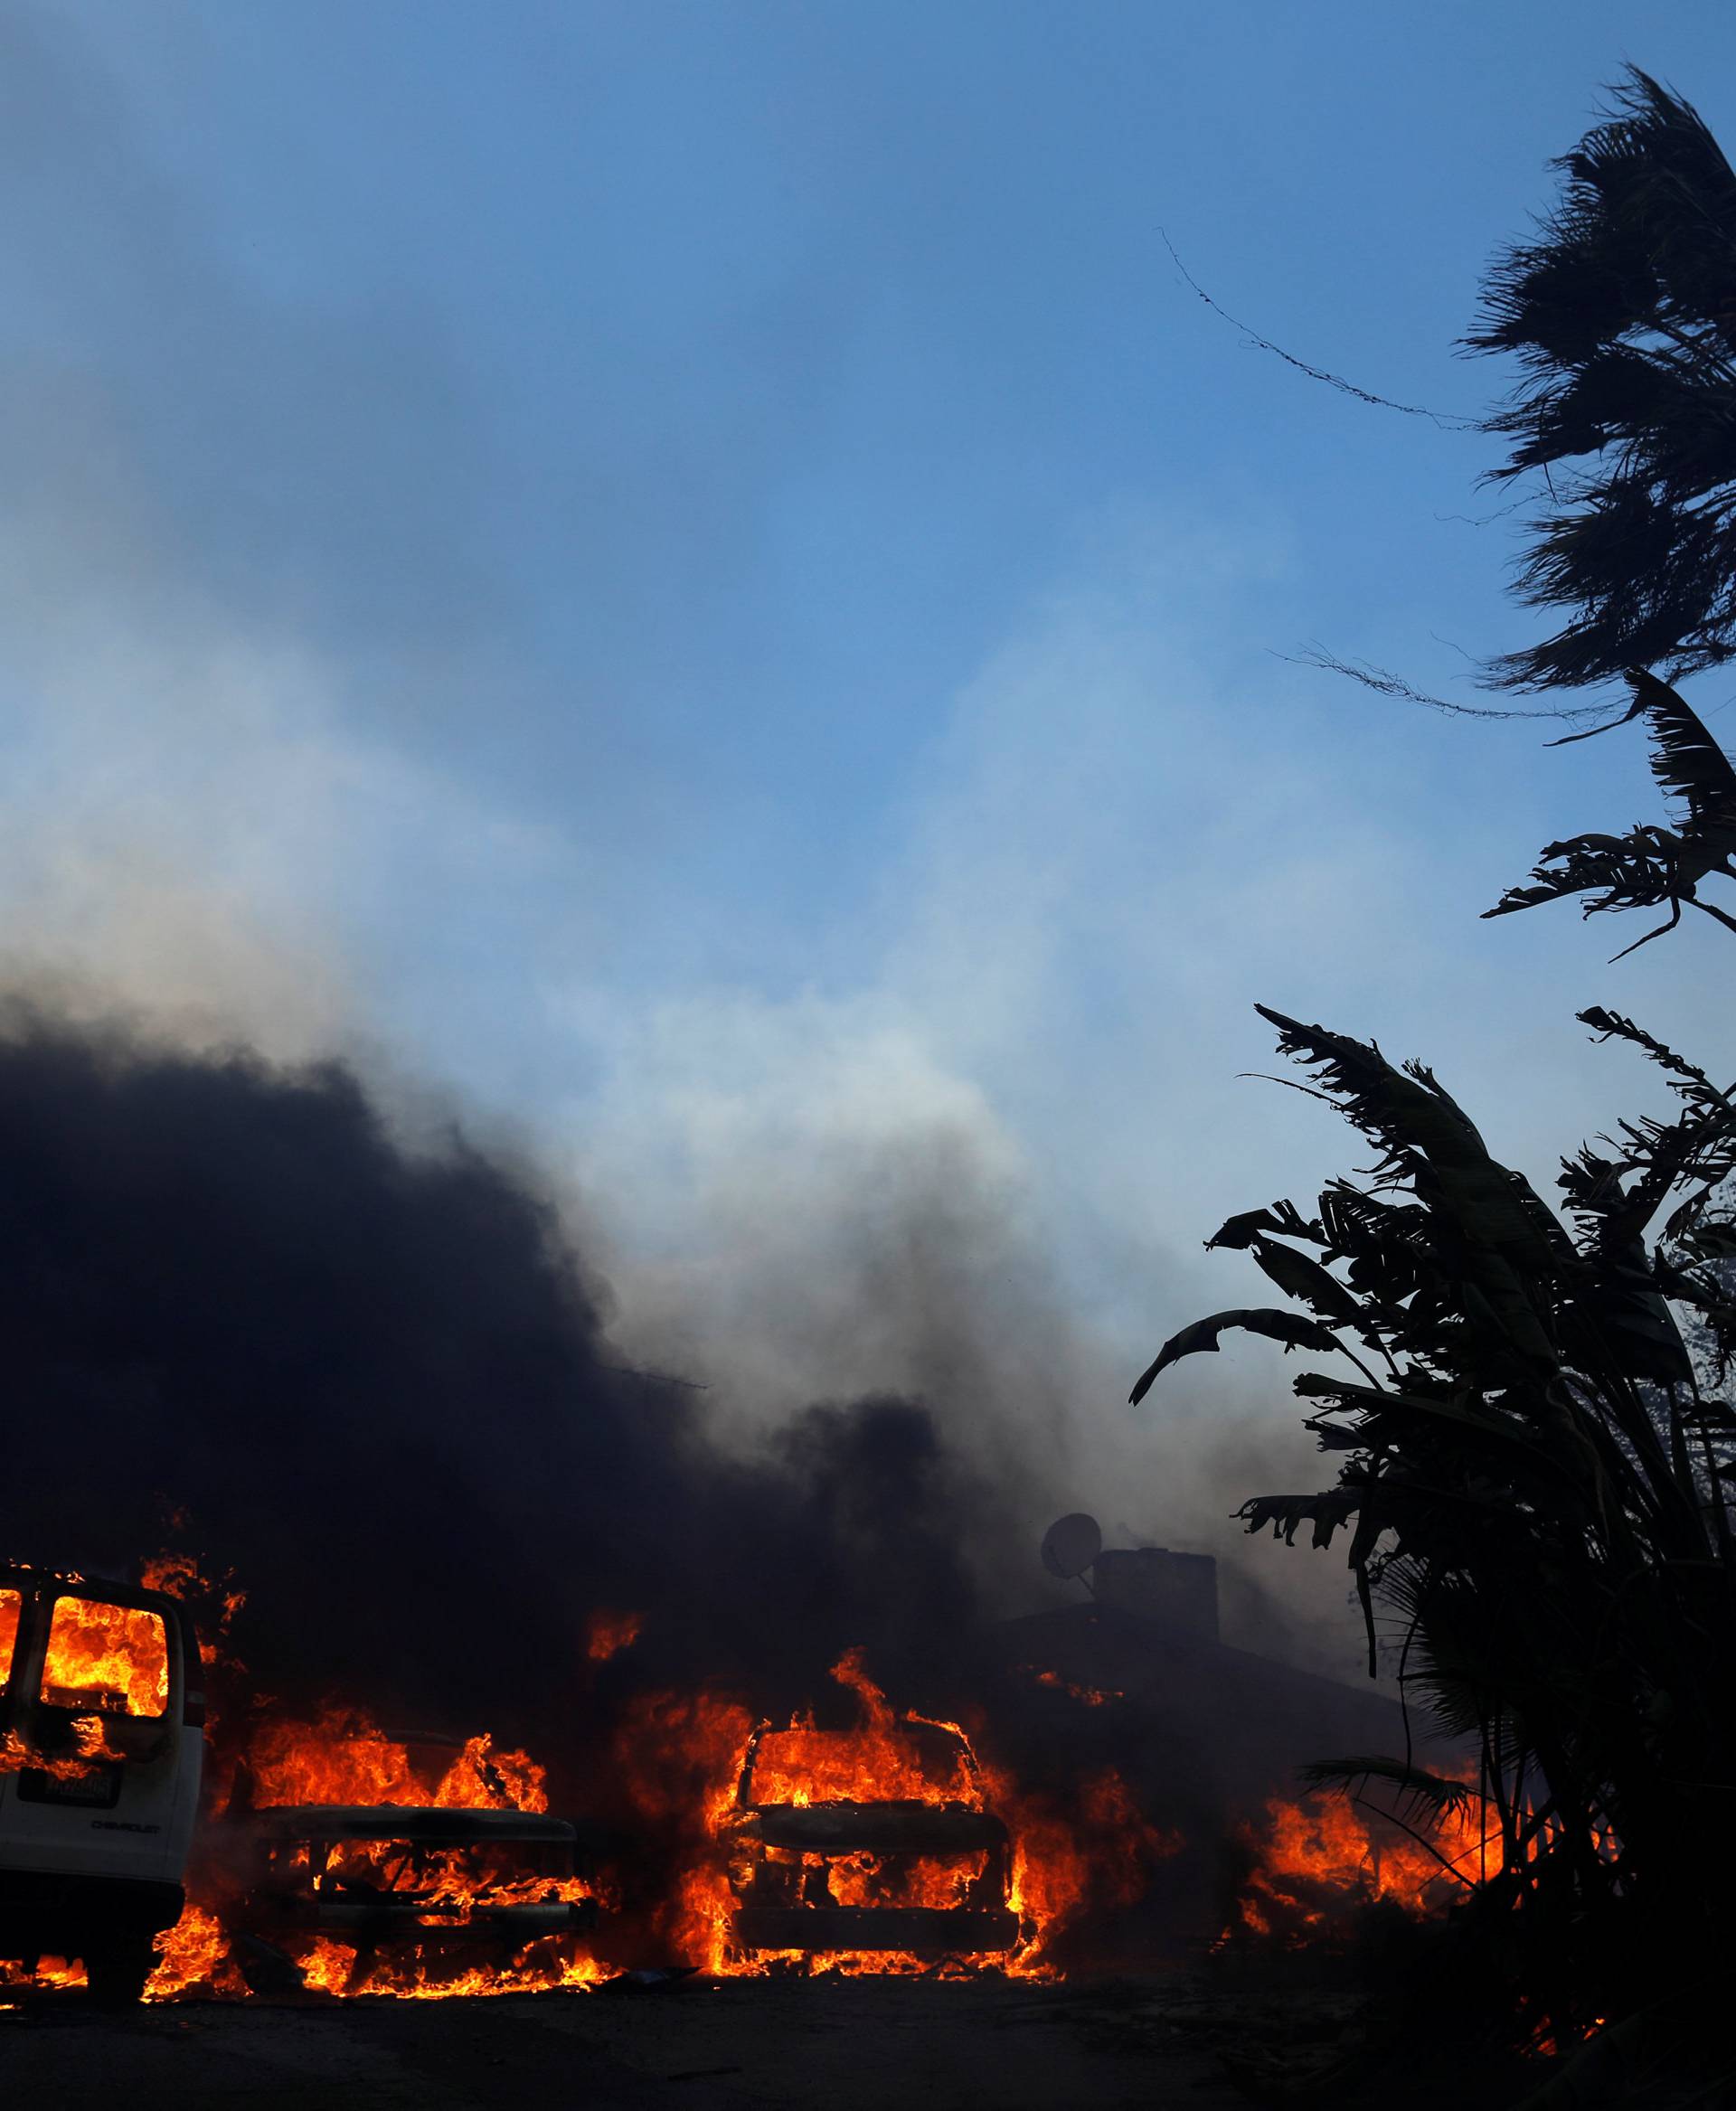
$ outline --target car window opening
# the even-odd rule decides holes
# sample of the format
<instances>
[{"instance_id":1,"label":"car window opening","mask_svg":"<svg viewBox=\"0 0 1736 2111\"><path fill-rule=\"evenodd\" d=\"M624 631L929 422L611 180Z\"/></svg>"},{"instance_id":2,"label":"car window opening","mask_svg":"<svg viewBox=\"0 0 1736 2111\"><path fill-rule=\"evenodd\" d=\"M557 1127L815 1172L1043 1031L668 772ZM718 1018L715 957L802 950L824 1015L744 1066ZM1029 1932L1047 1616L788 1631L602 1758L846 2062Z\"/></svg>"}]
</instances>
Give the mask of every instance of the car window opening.
<instances>
[{"instance_id":1,"label":"car window opening","mask_svg":"<svg viewBox=\"0 0 1736 2111\"><path fill-rule=\"evenodd\" d=\"M0 1693L5 1693L9 1688L12 1667L22 1608L21 1595L16 1589L0 1588Z\"/></svg>"},{"instance_id":2,"label":"car window opening","mask_svg":"<svg viewBox=\"0 0 1736 2111\"><path fill-rule=\"evenodd\" d=\"M169 1682L168 1645L164 1621L157 1612L63 1594L56 1598L51 1622L41 1692L44 1704L84 1712L159 1719L167 1711Z\"/></svg>"}]
</instances>

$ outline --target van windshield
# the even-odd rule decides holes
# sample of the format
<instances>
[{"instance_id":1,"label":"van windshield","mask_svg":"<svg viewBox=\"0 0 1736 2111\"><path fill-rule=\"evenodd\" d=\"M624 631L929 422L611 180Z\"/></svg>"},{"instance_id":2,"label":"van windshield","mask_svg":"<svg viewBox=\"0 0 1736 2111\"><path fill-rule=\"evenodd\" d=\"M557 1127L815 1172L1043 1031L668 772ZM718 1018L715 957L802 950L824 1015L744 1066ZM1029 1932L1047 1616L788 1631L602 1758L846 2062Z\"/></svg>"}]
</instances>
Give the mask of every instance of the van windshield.
<instances>
[{"instance_id":1,"label":"van windshield","mask_svg":"<svg viewBox=\"0 0 1736 2111\"><path fill-rule=\"evenodd\" d=\"M63 1594L54 1601L40 1698L50 1705L88 1711L160 1718L167 1710L169 1674L167 1642L164 1620L156 1612Z\"/></svg>"},{"instance_id":2,"label":"van windshield","mask_svg":"<svg viewBox=\"0 0 1736 2111\"><path fill-rule=\"evenodd\" d=\"M13 1659L21 1615L21 1595L16 1589L0 1588L0 1692L5 1692L9 1685Z\"/></svg>"}]
</instances>

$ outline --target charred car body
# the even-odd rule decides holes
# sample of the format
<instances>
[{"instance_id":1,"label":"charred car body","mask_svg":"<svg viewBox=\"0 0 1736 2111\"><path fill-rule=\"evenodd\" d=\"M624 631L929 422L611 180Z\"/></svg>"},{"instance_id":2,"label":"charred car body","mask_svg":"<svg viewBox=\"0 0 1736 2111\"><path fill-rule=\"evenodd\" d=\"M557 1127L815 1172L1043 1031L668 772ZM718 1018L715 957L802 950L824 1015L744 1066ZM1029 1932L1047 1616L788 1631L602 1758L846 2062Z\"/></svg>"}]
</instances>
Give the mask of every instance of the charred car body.
<instances>
[{"instance_id":1,"label":"charred car body","mask_svg":"<svg viewBox=\"0 0 1736 2111\"><path fill-rule=\"evenodd\" d=\"M1019 1919L1010 1905L1012 1849L1006 1825L986 1806L981 1776L967 1743L953 1727L912 1718L874 1739L879 1780L863 1783L861 1739L799 1725L782 1731L762 1723L747 1746L733 1807L723 1822L728 1872L735 1900L731 1939L738 1950L806 1953L898 1951L929 1956L1007 1952L1022 1938ZM901 1749L889 1754L889 1739L895 1735Z\"/></svg>"},{"instance_id":2,"label":"charred car body","mask_svg":"<svg viewBox=\"0 0 1736 2111\"><path fill-rule=\"evenodd\" d=\"M229 1821L216 1851L222 1897L221 1913L241 1973L257 1993L276 1993L312 1984L331 1992L359 1992L382 1965L434 1976L475 1966L511 1965L536 1945L574 1935L593 1925L598 1908L588 1878L579 1873L579 1833L569 1821L516 1810L384 1805L268 1806ZM325 1960L335 1943L347 1958L343 1978L334 1984L326 1968L309 1969L310 1953Z\"/></svg>"}]
</instances>

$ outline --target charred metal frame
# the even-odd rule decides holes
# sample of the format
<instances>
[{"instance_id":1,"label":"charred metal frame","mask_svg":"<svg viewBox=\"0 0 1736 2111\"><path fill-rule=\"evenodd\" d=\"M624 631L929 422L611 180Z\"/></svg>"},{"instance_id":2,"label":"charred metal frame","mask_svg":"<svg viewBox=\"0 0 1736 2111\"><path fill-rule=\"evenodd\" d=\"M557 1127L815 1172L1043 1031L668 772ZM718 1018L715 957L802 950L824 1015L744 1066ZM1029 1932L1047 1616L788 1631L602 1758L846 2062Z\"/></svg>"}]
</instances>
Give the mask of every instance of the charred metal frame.
<instances>
[{"instance_id":1,"label":"charred metal frame","mask_svg":"<svg viewBox=\"0 0 1736 2111\"><path fill-rule=\"evenodd\" d=\"M767 1805L751 1801L752 1770L762 1738L777 1727L763 1720L750 1737L738 1778L735 1807L725 1822L730 1880L738 1902L731 1926L732 1941L742 1950L821 1952L901 1951L932 1956L1006 1952L1021 1940L1021 1924L1010 1906L1011 1840L1004 1823L990 1812L959 1801L935 1804L911 1799ZM845 1906L832 1900L829 1889L830 1863L858 1852L906 1861L976 1852L985 1859L964 1902L956 1907ZM952 1739L968 1780L980 1788L981 1772L967 1741L950 1726L913 1717L910 1720ZM819 1858L817 1867L803 1876L801 1902L790 1903L796 1871L774 1870L771 1851Z\"/></svg>"},{"instance_id":2,"label":"charred metal frame","mask_svg":"<svg viewBox=\"0 0 1736 2111\"><path fill-rule=\"evenodd\" d=\"M477 1953L510 1958L543 1937L578 1932L595 1925L597 1900L488 1903L486 1888L473 1900L444 1901L415 1890L388 1890L351 1876L326 1892L319 1888L332 1852L345 1844L446 1850L493 1846L557 1849L565 1864L562 1875L577 1874L578 1829L572 1823L538 1814L461 1807L296 1805L263 1807L232 1822L235 1846L224 1860L243 1871L242 1888L223 1908L222 1918L238 1943L238 1962L245 1977L278 1981L296 1968L272 1938L315 1933L336 1936L356 1946L350 1984L360 1986L382 1946L403 1947L425 1956ZM292 1872L277 1859L280 1849L306 1846L307 1865Z\"/></svg>"}]
</instances>

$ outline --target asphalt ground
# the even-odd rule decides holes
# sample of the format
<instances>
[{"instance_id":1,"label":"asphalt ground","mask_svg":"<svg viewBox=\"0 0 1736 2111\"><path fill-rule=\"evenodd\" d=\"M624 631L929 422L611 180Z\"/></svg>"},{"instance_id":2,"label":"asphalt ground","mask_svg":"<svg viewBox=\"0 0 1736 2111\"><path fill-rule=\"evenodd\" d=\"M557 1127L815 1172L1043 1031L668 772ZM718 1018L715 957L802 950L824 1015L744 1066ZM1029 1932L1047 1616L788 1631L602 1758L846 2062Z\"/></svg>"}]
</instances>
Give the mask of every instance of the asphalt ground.
<instances>
[{"instance_id":1,"label":"asphalt ground","mask_svg":"<svg viewBox=\"0 0 1736 2111\"><path fill-rule=\"evenodd\" d=\"M675 2111L746 2111L776 2106L826 2106L828 2111L1116 2111L1184 2106L1207 2111L1245 2101L1228 2089L1218 2057L1222 2033L1190 2029L1190 1992L1178 1977L1052 1988L992 1980L947 1982L826 1978L687 1980L646 1993L607 1991L434 2002L379 1999L297 2004L190 2003L104 2012L75 1991L42 1995L0 2012L0 2101L11 2111L114 2106L116 2111L197 2111L245 2105L251 2111L332 2111L338 2106L416 2106L418 2111L580 2111L669 2106Z\"/></svg>"}]
</instances>

